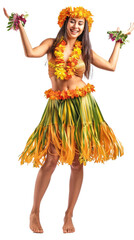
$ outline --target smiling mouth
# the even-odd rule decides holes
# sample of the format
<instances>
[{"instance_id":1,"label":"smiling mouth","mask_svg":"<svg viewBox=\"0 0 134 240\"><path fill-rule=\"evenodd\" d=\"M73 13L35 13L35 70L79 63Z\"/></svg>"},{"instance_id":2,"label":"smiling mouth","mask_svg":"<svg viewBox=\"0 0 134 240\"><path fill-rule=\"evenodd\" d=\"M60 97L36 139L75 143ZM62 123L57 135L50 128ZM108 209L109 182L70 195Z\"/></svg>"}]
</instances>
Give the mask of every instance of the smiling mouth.
<instances>
[{"instance_id":1,"label":"smiling mouth","mask_svg":"<svg viewBox=\"0 0 134 240\"><path fill-rule=\"evenodd\" d=\"M71 29L69 30L73 33L78 33L80 31L78 31Z\"/></svg>"}]
</instances>

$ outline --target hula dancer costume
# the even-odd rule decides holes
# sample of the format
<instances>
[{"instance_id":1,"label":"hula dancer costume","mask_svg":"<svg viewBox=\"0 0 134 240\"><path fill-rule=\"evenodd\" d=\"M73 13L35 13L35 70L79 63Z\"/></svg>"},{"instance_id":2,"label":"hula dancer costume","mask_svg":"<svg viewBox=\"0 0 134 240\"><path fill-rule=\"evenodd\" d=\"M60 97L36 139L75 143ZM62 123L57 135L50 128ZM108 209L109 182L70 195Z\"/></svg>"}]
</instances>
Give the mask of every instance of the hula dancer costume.
<instances>
[{"instance_id":1,"label":"hula dancer costume","mask_svg":"<svg viewBox=\"0 0 134 240\"><path fill-rule=\"evenodd\" d=\"M58 165L66 163L72 165L75 154L79 154L79 162L85 165L89 161L93 161L97 163L101 162L102 163L110 159L114 159L124 154L124 149L120 141L116 137L113 131L104 119L102 114L96 101L92 94L93 91L95 91L94 86L88 83L84 87L80 88L78 86L73 90L54 91L51 89L45 90L45 97L49 98L41 119L38 125L28 139L25 147L19 158L21 164L33 162L33 167L39 167L43 165L47 157L47 152L53 155L49 150L50 143L53 143L59 156ZM55 59L51 59L48 63L48 70L50 78L53 76L57 76L61 81L70 79L74 75L82 78L85 71L85 63L80 57L82 50L82 44L80 41L76 40L72 53L65 65L65 63L63 55L66 43L63 36L56 46L54 51ZM88 21L89 32L93 21L91 12L86 10L82 7L73 8L69 7L62 10L58 18L58 23L61 28L67 16L76 17L83 17ZM118 38L117 33L116 38L117 41L121 39L121 33ZM107 33L113 34L113 32L109 32ZM113 35L109 36L113 38Z\"/></svg>"}]
</instances>

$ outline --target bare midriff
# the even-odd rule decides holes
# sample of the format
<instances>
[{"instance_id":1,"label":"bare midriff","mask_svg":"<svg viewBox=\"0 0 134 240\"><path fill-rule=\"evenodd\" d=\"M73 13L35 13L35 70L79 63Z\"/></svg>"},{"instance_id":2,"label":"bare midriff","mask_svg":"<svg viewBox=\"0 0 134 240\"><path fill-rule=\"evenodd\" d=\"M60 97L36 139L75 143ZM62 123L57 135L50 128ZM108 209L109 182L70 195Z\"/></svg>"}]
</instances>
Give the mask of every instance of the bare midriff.
<instances>
[{"instance_id":1,"label":"bare midriff","mask_svg":"<svg viewBox=\"0 0 134 240\"><path fill-rule=\"evenodd\" d=\"M58 79L54 76L50 78L52 83L52 90L55 91L60 90L60 91L64 90L75 89L77 85L80 88L84 87L86 85L82 79L78 77L74 76L72 76L72 78L68 80L62 80Z\"/></svg>"},{"instance_id":2,"label":"bare midriff","mask_svg":"<svg viewBox=\"0 0 134 240\"><path fill-rule=\"evenodd\" d=\"M65 80L57 79L58 78L54 75L50 77L52 85L52 90L55 91L61 90L59 91L66 90L71 90L76 89L76 87L82 88L86 85L84 81L83 82L82 78L74 75L69 80ZM49 53L47 57L48 58L48 62L49 60L51 57L51 56Z\"/></svg>"}]
</instances>

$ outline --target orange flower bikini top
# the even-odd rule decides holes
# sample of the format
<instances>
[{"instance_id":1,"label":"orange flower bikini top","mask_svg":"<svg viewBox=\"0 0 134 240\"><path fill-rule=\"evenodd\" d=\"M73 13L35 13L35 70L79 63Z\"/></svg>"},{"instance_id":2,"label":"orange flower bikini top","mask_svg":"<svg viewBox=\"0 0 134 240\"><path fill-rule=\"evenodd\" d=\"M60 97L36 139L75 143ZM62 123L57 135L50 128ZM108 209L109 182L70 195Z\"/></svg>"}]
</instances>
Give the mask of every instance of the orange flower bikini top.
<instances>
[{"instance_id":1,"label":"orange flower bikini top","mask_svg":"<svg viewBox=\"0 0 134 240\"><path fill-rule=\"evenodd\" d=\"M83 60L81 59L79 59L77 65L75 67L74 75L78 77L82 78L83 75L85 71L85 64ZM48 62L48 73L50 78L53 76L55 76L55 61L52 57Z\"/></svg>"},{"instance_id":2,"label":"orange flower bikini top","mask_svg":"<svg viewBox=\"0 0 134 240\"><path fill-rule=\"evenodd\" d=\"M68 80L74 75L79 76L77 77L82 77L84 72L85 72L85 65L84 61L80 58L82 45L81 41L76 40L71 54L68 59L66 63L65 63L64 59L64 55L65 45L67 45L66 41L65 41L63 36L62 36L60 41L56 46L54 51L55 59L51 58L48 62L48 72L50 77L54 76L55 75L62 80Z\"/></svg>"}]
</instances>

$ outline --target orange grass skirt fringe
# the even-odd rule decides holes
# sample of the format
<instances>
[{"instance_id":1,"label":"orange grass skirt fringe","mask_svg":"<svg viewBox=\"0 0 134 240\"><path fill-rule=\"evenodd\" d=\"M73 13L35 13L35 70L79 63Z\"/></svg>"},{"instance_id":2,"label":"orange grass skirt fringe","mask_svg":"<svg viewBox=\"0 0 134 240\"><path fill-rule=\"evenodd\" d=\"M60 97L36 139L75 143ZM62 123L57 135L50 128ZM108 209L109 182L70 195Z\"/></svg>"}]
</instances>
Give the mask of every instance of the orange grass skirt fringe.
<instances>
[{"instance_id":1,"label":"orange grass skirt fringe","mask_svg":"<svg viewBox=\"0 0 134 240\"><path fill-rule=\"evenodd\" d=\"M52 89L45 91L46 98L49 98L44 111L41 119L38 125L28 139L25 147L23 152L19 156L19 160L21 165L25 163L33 163L33 167L39 167L43 165L47 158L47 154L56 155L49 151L50 142L55 146L56 151L59 156L57 164L65 164L72 165L75 155L75 154L79 154L79 160L80 164L86 165L88 162L93 161L97 163L103 163L110 159L114 160L118 156L122 156L124 153L124 149L120 141L116 137L113 131L109 126L104 119L97 103L91 92L94 91L94 86L89 84L89 83L82 88L75 87L77 88L75 90L61 91L52 91Z\"/></svg>"}]
</instances>

